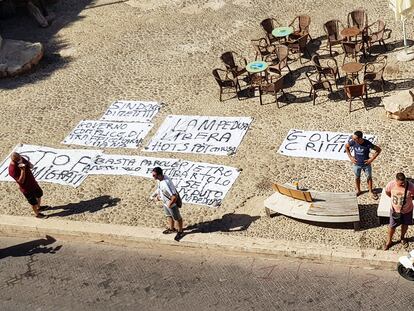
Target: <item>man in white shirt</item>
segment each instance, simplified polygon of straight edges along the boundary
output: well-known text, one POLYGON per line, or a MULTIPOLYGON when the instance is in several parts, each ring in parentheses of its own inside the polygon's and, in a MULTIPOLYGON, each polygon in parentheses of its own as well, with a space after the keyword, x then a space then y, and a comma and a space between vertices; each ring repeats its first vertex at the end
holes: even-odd
POLYGON ((160 167, 155 167, 152 171, 152 175, 154 179, 158 180, 158 184, 156 192, 154 192, 153 197, 163 202, 163 208, 167 218, 168 228, 162 232, 166 234, 177 232, 177 233, 174 239, 178 241, 184 236, 183 229, 183 221, 179 209, 179 205, 181 205, 181 199, 177 190, 169 177, 165 175, 160 167))

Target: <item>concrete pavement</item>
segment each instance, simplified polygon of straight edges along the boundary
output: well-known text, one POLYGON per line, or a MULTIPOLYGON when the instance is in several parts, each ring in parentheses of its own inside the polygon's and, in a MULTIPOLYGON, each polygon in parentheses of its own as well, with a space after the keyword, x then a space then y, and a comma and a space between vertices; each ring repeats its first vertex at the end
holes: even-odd
POLYGON ((394 269, 399 257, 406 252, 400 252, 351 248, 299 242, 280 240, 273 240, 261 238, 254 238, 237 235, 218 233, 206 233, 198 232, 188 233, 179 243, 173 240, 174 235, 163 235, 160 229, 84 222, 64 220, 46 219, 38 219, 31 217, 0 215, 0 233, 4 236, 37 237, 41 238, 47 235, 72 241, 104 242, 119 245, 150 245, 155 248, 159 245, 190 248, 217 250, 222 250, 229 252, 270 255, 276 257, 287 257, 300 258, 328 262, 335 262, 362 267, 370 267, 388 269, 394 269))

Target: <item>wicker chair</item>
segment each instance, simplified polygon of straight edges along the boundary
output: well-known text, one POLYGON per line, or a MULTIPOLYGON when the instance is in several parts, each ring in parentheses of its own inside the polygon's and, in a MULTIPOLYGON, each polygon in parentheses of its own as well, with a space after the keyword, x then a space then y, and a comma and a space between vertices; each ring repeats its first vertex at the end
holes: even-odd
POLYGON ((279 22, 273 18, 268 18, 264 20, 260 23, 260 24, 263 29, 270 44, 278 41, 279 39, 273 36, 272 33, 272 32, 275 28, 280 26, 279 22))
POLYGON ((298 53, 300 62, 302 65, 302 55, 310 55, 310 53, 307 47, 309 34, 305 34, 295 40, 291 41, 287 41, 286 43, 290 52, 293 53, 298 53))
POLYGON ((332 53, 332 46, 340 44, 343 40, 343 38, 340 34, 340 28, 344 28, 342 24, 339 20, 330 20, 323 25, 323 27, 327 36, 327 46, 329 46, 330 55, 333 56, 332 53))
POLYGON ((228 73, 227 71, 222 69, 217 68, 212 71, 214 77, 220 88, 220 93, 219 98, 220 96, 220 101, 222 101, 222 96, 224 92, 224 90, 228 89, 233 91, 234 90, 238 99, 240 99, 238 95, 238 90, 241 90, 239 83, 237 79, 238 78, 229 79, 228 77, 228 73))
POLYGON ((345 59, 349 57, 353 59, 355 61, 357 61, 357 58, 362 51, 363 53, 363 42, 361 41, 343 41, 342 44, 341 42, 344 53, 343 64, 345 63, 345 59))
POLYGON ((296 39, 306 34, 308 34, 310 40, 312 40, 312 39, 309 33, 309 29, 311 21, 311 20, 310 16, 306 15, 297 15, 289 25, 290 27, 294 27, 294 33, 292 35, 293 38, 296 39), (296 23, 296 27, 293 26, 295 26, 296 23))
POLYGON ((381 82, 381 86, 383 93, 385 93, 384 84, 385 86, 385 81, 383 76, 384 74, 385 69, 387 65, 387 56, 385 55, 381 55, 377 57, 377 58, 374 62, 366 63, 364 67, 364 74, 363 79, 365 83, 368 82, 372 83, 373 82, 381 82))
POLYGON ((316 97, 318 91, 325 90, 330 92, 331 94, 332 90, 332 87, 328 79, 322 79, 318 72, 309 72, 309 71, 305 73, 308 80, 311 86, 311 89, 309 95, 313 100, 313 105, 315 105, 315 101, 316 97))
POLYGON ((352 112, 352 101, 356 99, 356 98, 360 98, 364 103, 364 96, 366 100, 367 99, 368 99, 367 87, 365 83, 361 83, 363 84, 353 84, 345 85, 344 88, 345 97, 349 104, 349 112, 352 112))
POLYGON ((285 94, 283 89, 284 85, 284 76, 280 76, 272 75, 270 76, 269 76, 268 80, 261 85, 261 90, 262 94, 273 94, 275 97, 275 101, 277 105, 278 108, 280 108, 278 100, 277 95, 280 91, 284 96, 285 94))
POLYGON ((340 77, 338 65, 336 59, 332 57, 326 58, 324 58, 324 64, 322 65, 320 57, 317 53, 312 56, 312 61, 316 70, 319 74, 320 78, 324 77, 326 79, 332 79, 336 82, 335 83, 337 89, 338 87, 337 81, 340 80, 340 77))
POLYGON ((348 27, 356 27, 362 31, 368 26, 368 17, 366 13, 363 9, 358 9, 348 13, 347 17, 348 27))
POLYGON ((269 44, 266 38, 262 38, 258 39, 255 39, 251 40, 251 43, 256 53, 255 60, 258 60, 259 56, 260 56, 261 61, 262 60, 267 56, 273 53, 275 49, 275 47, 273 45, 269 44))
POLYGON ((269 67, 268 68, 269 72, 279 74, 277 75, 281 75, 283 74, 282 69, 287 68, 290 74, 292 72, 288 64, 288 59, 289 49, 287 46, 283 45, 276 45, 275 47, 275 51, 270 55, 265 58, 265 61, 269 63, 269 67))
POLYGON ((223 53, 220 57, 224 64, 227 70, 232 73, 233 77, 236 78, 243 74, 247 73, 247 71, 245 67, 247 65, 247 61, 236 53, 232 51, 231 51, 223 53), (238 60, 238 62, 235 61, 238 60))
POLYGON ((376 43, 383 46, 386 52, 387 48, 384 39, 385 27, 385 23, 381 20, 377 20, 377 21, 367 26, 366 42, 368 46, 368 48, 370 48, 376 43))

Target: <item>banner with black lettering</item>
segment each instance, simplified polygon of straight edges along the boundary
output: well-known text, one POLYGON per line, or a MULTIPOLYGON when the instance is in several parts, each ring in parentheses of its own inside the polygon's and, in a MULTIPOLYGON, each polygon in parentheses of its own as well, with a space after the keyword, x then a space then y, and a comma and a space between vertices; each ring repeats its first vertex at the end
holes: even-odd
POLYGON ((68 136, 66 137, 62 143, 86 146, 90 146, 98 148, 135 148, 141 143, 154 124, 148 123, 114 122, 108 121, 82 120, 68 136))
MULTIPOLYGON (((278 153, 288 156, 297 157, 303 157, 338 160, 345 160, 349 161, 345 148, 345 144, 351 139, 352 133, 346 133, 322 131, 306 131, 295 129, 291 129, 283 142, 279 148, 278 153)), ((364 138, 374 143, 376 140, 376 136, 372 135, 364 135, 364 138)))
POLYGON ((110 121, 137 122, 150 122, 155 115, 160 111, 161 104, 155 101, 138 101, 122 100, 118 100, 113 102, 101 118, 101 120, 110 121))
POLYGON ((148 145, 145 150, 151 152, 160 152, 158 151, 222 155, 227 155, 235 153, 244 136, 249 128, 252 118, 248 117, 216 117, 198 116, 168 115, 165 120, 157 132, 148 145))
POLYGON ((100 154, 87 166, 83 169, 89 174, 94 175, 110 174, 111 175, 128 175, 152 178, 152 169, 158 166, 162 168, 165 175, 169 176, 176 186, 184 202, 195 204, 206 205, 213 207, 219 206, 227 193, 239 175, 239 170, 235 168, 221 165, 188 161, 176 159, 133 156, 106 154, 100 154))
MULTIPOLYGON (((13 152, 17 152, 34 165, 32 172, 37 181, 41 181, 73 186, 74 187, 78 187, 87 176, 87 172, 85 172, 85 167, 89 166, 93 158, 95 158, 102 151, 94 150, 72 150, 57 149, 32 145, 19 145, 14 148, 13 152)), ((8 174, 8 167, 10 163, 10 154, 2 163, 0 167, 0 181, 14 181, 8 174)))

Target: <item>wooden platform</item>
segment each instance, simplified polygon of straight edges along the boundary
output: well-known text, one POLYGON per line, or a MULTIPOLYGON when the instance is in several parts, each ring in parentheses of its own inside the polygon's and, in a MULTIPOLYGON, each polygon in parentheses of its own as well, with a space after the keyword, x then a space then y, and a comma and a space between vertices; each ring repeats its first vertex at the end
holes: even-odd
POLYGON ((272 211, 294 218, 310 221, 332 223, 346 223, 353 222, 355 229, 358 229, 360 220, 357 199, 354 192, 344 193, 337 193, 310 191, 312 198, 312 202, 308 202, 291 197, 282 193, 276 192, 264 201, 264 205, 267 213, 270 217, 270 212, 272 211))
MULTIPOLYGON (((391 199, 391 198, 386 195, 385 190, 384 188, 381 194, 379 203, 377 211, 377 216, 380 217, 385 217, 389 218, 390 217, 391 199)), ((413 214, 413 218, 414 220, 414 216, 413 214)), ((414 199, 413 202, 414 204, 414 199)))

